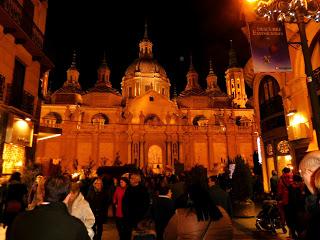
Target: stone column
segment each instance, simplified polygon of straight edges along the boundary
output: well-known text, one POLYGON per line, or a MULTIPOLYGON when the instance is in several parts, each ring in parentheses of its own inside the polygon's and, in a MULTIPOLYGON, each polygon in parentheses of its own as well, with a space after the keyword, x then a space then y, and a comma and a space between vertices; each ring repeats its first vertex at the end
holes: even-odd
POLYGON ((236 155, 237 151, 237 147, 235 133, 235 126, 230 124, 227 125, 226 134, 226 143, 228 148, 227 151, 229 158, 233 159, 236 155))
POLYGON ((99 164, 99 138, 99 134, 95 133, 93 134, 92 135, 92 158, 94 161, 97 168, 99 164))
POLYGON ((208 170, 211 170, 213 166, 213 151, 212 146, 213 148, 213 143, 212 136, 207 136, 207 142, 208 146, 207 144, 208 152, 208 170))
POLYGON ((172 154, 172 141, 168 141, 167 144, 167 162, 166 164, 171 166, 173 165, 172 154))
POLYGON ((127 153, 127 164, 132 164, 133 162, 132 163, 133 157, 131 156, 133 156, 132 141, 130 140, 128 140, 127 153))
POLYGON ((180 163, 184 163, 184 145, 183 138, 180 136, 179 135, 178 148, 179 148, 178 153, 178 160, 180 163))
POLYGON ((140 150, 139 153, 140 154, 139 165, 140 167, 144 167, 145 166, 144 151, 144 144, 145 146, 143 136, 141 136, 139 143, 140 150))

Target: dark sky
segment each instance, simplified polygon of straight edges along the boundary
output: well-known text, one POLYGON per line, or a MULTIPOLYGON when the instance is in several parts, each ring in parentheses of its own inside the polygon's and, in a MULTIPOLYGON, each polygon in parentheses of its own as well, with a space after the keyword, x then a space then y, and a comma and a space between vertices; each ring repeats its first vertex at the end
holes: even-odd
POLYGON ((172 83, 176 80, 178 92, 182 91, 186 84, 186 75, 189 64, 189 56, 192 51, 195 67, 200 76, 199 83, 205 88, 205 78, 208 72, 208 60, 211 55, 213 59, 215 70, 219 77, 219 85, 225 90, 224 73, 228 65, 229 39, 233 39, 240 65, 244 66, 249 57, 249 46, 247 41, 240 29, 241 25, 239 18, 239 0, 103 0, 82 1, 76 0, 49 0, 49 4, 46 34, 46 50, 49 56, 53 60, 55 67, 50 73, 51 89, 55 90, 60 87, 66 79, 66 71, 71 63, 73 48, 77 53, 77 66, 80 71, 80 83, 84 91, 95 84, 97 77, 97 69, 105 50, 108 64, 111 70, 111 82, 115 88, 120 89, 121 80, 126 69, 138 55, 138 43, 143 38, 145 20, 147 17, 149 38, 154 44, 153 52, 155 57, 165 69, 172 83), (181 56, 186 60, 181 62, 181 56))

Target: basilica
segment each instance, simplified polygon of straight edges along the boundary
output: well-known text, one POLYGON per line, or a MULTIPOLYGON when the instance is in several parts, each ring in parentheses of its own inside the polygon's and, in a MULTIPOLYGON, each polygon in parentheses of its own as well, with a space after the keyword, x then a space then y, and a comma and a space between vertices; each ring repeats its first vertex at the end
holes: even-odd
POLYGON ((161 171, 166 168, 171 168, 177 163, 183 164, 184 168, 188 169, 197 164, 202 164, 210 171, 222 171, 227 159, 240 155, 252 166, 254 153, 258 148, 259 143, 253 106, 249 104, 245 89, 245 85, 243 69, 237 64, 236 53, 232 47, 229 53, 229 65, 225 75, 225 81, 227 93, 222 92, 217 83, 217 77, 214 73, 212 63, 208 64, 207 86, 204 90, 199 84, 198 80, 199 76, 190 58, 190 66, 186 76, 185 89, 181 93, 170 95, 170 88, 174 87, 169 79, 165 69, 158 63, 153 54, 153 42, 149 39, 146 26, 145 33, 139 44, 138 56, 126 70, 123 76, 121 84, 121 92, 112 87, 110 80, 111 72, 104 57, 98 71, 98 78, 93 88, 83 90, 78 82, 79 74, 74 60, 67 72, 67 79, 61 88, 51 94, 47 95, 47 100, 41 107, 40 127, 61 131, 53 137, 44 137, 37 142, 36 162, 46 166, 50 161, 60 163, 64 170, 70 172, 89 166, 96 168, 100 166, 110 166, 116 164, 134 164, 139 167, 146 167, 156 172, 161 171))

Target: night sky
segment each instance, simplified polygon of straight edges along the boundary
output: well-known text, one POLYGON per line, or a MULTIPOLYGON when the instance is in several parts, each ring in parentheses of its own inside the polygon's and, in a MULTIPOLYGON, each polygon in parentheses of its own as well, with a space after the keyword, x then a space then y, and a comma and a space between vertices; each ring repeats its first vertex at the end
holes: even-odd
POLYGON ((118 0, 90 1, 69 0, 65 1, 59 0, 49 0, 45 48, 48 55, 55 64, 55 68, 51 70, 50 75, 51 91, 60 88, 66 79, 66 71, 70 66, 73 49, 77 51, 77 66, 80 72, 79 81, 84 91, 95 84, 97 77, 97 70, 105 50, 108 64, 111 70, 110 78, 114 88, 120 89, 120 83, 126 69, 138 56, 138 43, 143 38, 145 20, 147 19, 149 39, 154 43, 153 51, 155 57, 165 69, 172 84, 176 81, 178 93, 183 90, 186 84, 186 75, 189 65, 189 56, 192 52, 195 67, 199 74, 199 85, 206 86, 205 78, 208 72, 208 60, 212 57, 215 70, 219 78, 219 86, 225 91, 224 73, 228 65, 228 52, 230 44, 229 39, 233 39, 234 44, 240 65, 244 66, 249 57, 249 44, 240 29, 242 23, 239 20, 239 0, 118 0))

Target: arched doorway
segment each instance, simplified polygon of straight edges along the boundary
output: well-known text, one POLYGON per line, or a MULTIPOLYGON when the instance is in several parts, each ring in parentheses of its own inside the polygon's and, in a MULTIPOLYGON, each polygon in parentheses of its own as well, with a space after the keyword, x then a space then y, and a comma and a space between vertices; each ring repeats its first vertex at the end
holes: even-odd
POLYGON ((286 126, 286 122, 282 98, 279 93, 280 91, 280 87, 277 81, 274 77, 267 75, 261 81, 259 87, 259 97, 260 117, 260 121, 261 133, 264 144, 265 150, 265 156, 267 168, 267 172, 268 180, 271 176, 271 171, 276 170, 280 175, 283 167, 293 167, 293 156, 291 148, 288 139, 286 126))
POLYGON ((160 147, 157 145, 151 145, 148 151, 148 168, 153 170, 152 171, 155 173, 161 173, 163 168, 162 151, 161 147, 160 147))

